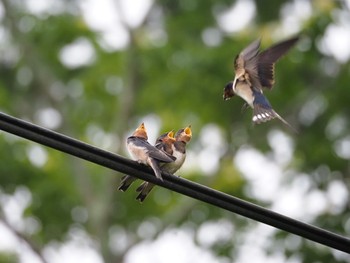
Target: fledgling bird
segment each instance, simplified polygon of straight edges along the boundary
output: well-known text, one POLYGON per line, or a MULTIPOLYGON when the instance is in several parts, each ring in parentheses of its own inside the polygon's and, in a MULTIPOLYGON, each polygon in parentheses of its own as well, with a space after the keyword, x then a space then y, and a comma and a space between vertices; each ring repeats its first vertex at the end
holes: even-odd
MULTIPOLYGON (((148 138, 146 130, 143 122, 134 132, 132 135, 127 138, 127 148, 133 159, 138 162, 150 166, 153 170, 155 175, 158 179, 163 180, 161 174, 160 163, 168 163, 175 162, 176 158, 157 148, 148 143, 148 138)), ((126 191, 131 184, 136 178, 127 175, 122 178, 121 184, 118 189, 122 191, 126 191)))
POLYGON ((298 41, 299 37, 295 37, 279 43, 259 53, 260 39, 253 42, 244 49, 235 59, 234 65, 235 71, 235 78, 225 86, 223 98, 227 100, 236 95, 244 99, 247 105, 253 108, 253 113, 252 122, 259 124, 271 120, 277 117, 279 119, 288 126, 293 129, 293 127, 278 114, 273 108, 263 93, 263 87, 271 90, 274 84, 274 66, 278 59, 283 55, 298 41))
MULTIPOLYGON (((161 170, 173 174, 180 169, 184 162, 186 158, 186 144, 190 141, 192 137, 192 133, 191 126, 184 127, 186 128, 181 129, 176 133, 175 138, 171 138, 171 134, 167 133, 160 136, 157 140, 155 146, 160 149, 175 157, 176 159, 174 162, 161 164, 161 170)), ((142 203, 154 186, 151 182, 144 182, 136 189, 139 193, 136 199, 142 203)))

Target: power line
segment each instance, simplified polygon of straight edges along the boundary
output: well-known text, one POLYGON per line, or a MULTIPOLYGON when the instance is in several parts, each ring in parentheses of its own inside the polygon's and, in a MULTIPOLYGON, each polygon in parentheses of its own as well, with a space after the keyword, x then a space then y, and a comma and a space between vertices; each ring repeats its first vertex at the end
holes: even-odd
POLYGON ((148 181, 163 187, 196 199, 246 217, 277 228, 300 236, 313 241, 350 254, 350 239, 323 229, 313 226, 280 214, 232 196, 188 180, 167 174, 163 174, 164 182, 158 180, 153 174, 150 168, 141 165, 135 162, 123 157, 61 134, 13 117, 0 112, 0 129, 10 133, 83 159, 119 172, 127 174, 143 180, 148 181))

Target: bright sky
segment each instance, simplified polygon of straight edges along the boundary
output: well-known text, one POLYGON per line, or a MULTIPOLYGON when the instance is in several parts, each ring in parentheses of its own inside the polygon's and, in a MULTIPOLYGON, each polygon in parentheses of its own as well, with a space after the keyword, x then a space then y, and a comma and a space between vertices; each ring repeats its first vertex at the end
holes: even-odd
MULTIPOLYGON (((288 165, 291 160, 294 148, 292 138, 280 131, 272 131, 267 138, 273 152, 266 155, 249 146, 240 149, 233 162, 249 183, 246 190, 252 196, 264 201, 273 201, 273 209, 289 216, 310 220, 327 209, 337 210, 343 207, 348 195, 343 183, 335 181, 323 192, 309 189, 307 175, 301 175, 289 185, 280 186, 288 165)), ((123 49, 129 44, 129 35, 126 27, 135 28, 141 24, 153 4, 153 0, 120 0, 119 4, 112 0, 81 0, 79 5, 86 23, 94 30, 100 33, 99 43, 107 52, 123 49)), ((185 228, 167 230, 153 242, 146 241, 131 249, 126 258, 126 263, 150 262, 155 263, 219 262, 226 263, 231 261, 226 258, 218 258, 211 254, 210 250, 204 249, 193 242, 193 233, 185 228)), ((43 253, 49 263, 63 262, 98 263, 102 262, 96 245, 82 229, 72 228, 63 244, 48 244, 43 253)), ((238 0, 226 10, 215 14, 219 26, 203 29, 202 40, 209 46, 216 46, 220 44, 222 34, 240 32, 252 22, 256 13, 254 0, 238 0)), ((225 147, 219 127, 208 123, 200 132, 201 152, 189 151, 187 162, 183 169, 199 169, 205 174, 210 174, 218 169, 219 157, 225 147), (204 139, 207 135, 214 139, 208 144, 204 139)), ((335 22, 329 25, 323 38, 318 41, 319 50, 341 63, 346 63, 350 58, 350 15, 348 11, 340 10, 334 13, 335 22)), ((264 248, 268 239, 273 233, 273 229, 264 225, 257 225, 242 241, 237 263, 253 262, 258 263, 268 262, 273 263, 286 262, 284 256, 279 254, 267 255, 264 248)), ((23 212, 32 196, 28 190, 20 187, 12 197, 0 193, 0 201, 10 222, 19 230, 24 230, 29 227, 33 231, 40 228, 40 224, 34 219, 23 218, 23 212)), ((313 14, 309 1, 296 0, 284 5, 281 14, 283 20, 280 28, 276 29, 275 35, 279 37, 298 33, 303 23, 313 14)), ((95 54, 93 46, 86 38, 78 38, 63 48, 58 56, 63 65, 69 68, 77 68, 94 62, 95 54)), ((234 224, 223 220, 216 222, 208 222, 200 227, 197 241, 204 247, 222 240, 230 242, 230 238, 234 233, 234 224)), ((40 259, 31 252, 27 245, 20 241, 2 224, 0 224, 0 250, 12 250, 20 254, 20 263, 40 263, 40 259)), ((34 15, 43 16, 65 11, 64 2, 52 0, 27 0, 25 5, 34 15)), ((48 108, 38 112, 37 121, 46 127, 55 128, 61 123, 61 117, 56 110, 48 108)), ((316 98, 304 107, 309 107, 306 115, 301 113, 300 120, 310 124, 322 109, 322 98, 316 98)), ((47 158, 45 149, 40 146, 30 146, 27 151, 30 161, 37 166, 45 165, 47 158)), ((153 142, 162 124, 157 116, 145 116, 153 142)), ((350 138, 345 138, 337 147, 340 157, 350 158, 350 138)), ((166 33, 159 24, 150 34, 150 38, 160 38, 166 41, 166 33)), ((120 233, 111 237, 111 245, 128 238, 120 233)), ((24 68, 23 74, 18 75, 20 81, 28 81, 28 70, 24 68)), ((290 263, 301 262, 296 258, 288 261, 290 263)), ((93 140, 96 133, 92 131, 90 140, 93 140)), ((109 144, 107 139, 105 147, 109 144)), ((350 6, 349 1, 345 3, 350 6)), ((335 132, 330 130, 330 134, 335 132)))

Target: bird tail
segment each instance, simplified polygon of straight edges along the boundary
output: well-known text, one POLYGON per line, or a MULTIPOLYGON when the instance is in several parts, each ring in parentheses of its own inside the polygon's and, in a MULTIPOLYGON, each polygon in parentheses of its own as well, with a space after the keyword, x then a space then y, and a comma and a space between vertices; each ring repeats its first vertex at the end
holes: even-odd
POLYGON ((258 124, 269 121, 277 117, 276 112, 272 109, 270 105, 264 105, 256 103, 254 103, 253 114, 252 120, 254 123, 258 124))
POLYGON ((277 118, 283 123, 291 129, 296 133, 298 133, 298 131, 293 127, 283 118, 275 111, 273 109, 269 104, 265 104, 265 105, 257 103, 254 103, 253 116, 253 118, 252 119, 254 123, 258 124, 269 121, 275 118, 277 118))
POLYGON ((120 184, 118 188, 118 190, 125 192, 136 179, 137 178, 128 175, 124 175, 126 176, 123 176, 120 184))
POLYGON ((149 158, 148 162, 151 167, 153 170, 156 177, 162 181, 163 181, 161 169, 160 170, 158 162, 155 159, 151 158, 149 158))
POLYGON ((290 124, 276 112, 274 111, 273 111, 276 117, 287 126, 297 134, 299 133, 297 129, 295 128, 290 124))
POLYGON ((144 182, 135 190, 140 193, 138 195, 136 198, 136 200, 140 201, 142 203, 153 188, 155 186, 151 183, 147 182, 144 182))

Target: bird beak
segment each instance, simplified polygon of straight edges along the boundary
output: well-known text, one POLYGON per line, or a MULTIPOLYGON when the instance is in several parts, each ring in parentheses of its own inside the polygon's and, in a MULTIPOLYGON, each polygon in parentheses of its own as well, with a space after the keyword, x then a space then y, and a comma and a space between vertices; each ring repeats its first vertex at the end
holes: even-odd
POLYGON ((167 137, 169 140, 175 142, 176 140, 174 136, 175 135, 173 130, 169 132, 168 131, 167 137))
POLYGON ((187 136, 192 137, 191 125, 187 126, 184 130, 184 131, 187 136))
POLYGON ((137 128, 141 130, 145 130, 145 126, 144 123, 141 123, 139 127, 137 128))
POLYGON ((173 130, 169 132, 168 132, 167 136, 171 138, 174 138, 174 131, 173 130))

